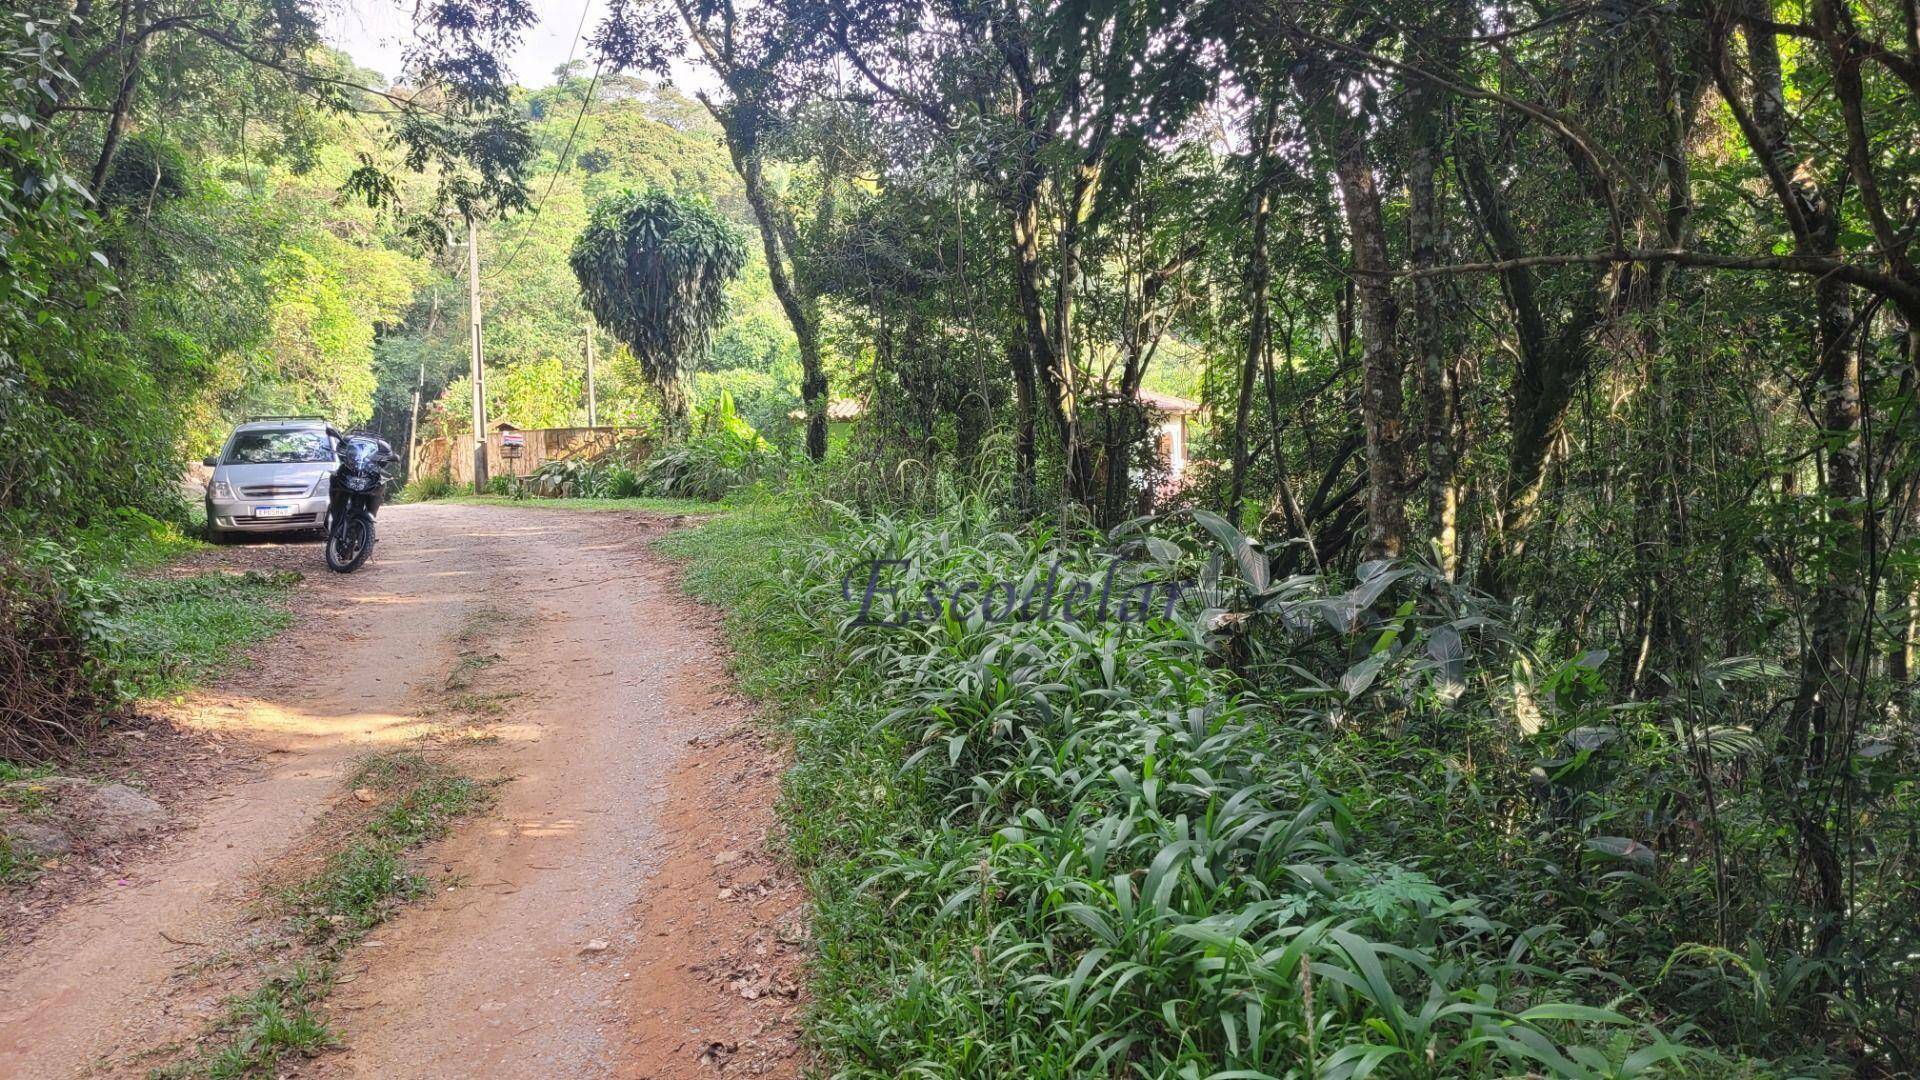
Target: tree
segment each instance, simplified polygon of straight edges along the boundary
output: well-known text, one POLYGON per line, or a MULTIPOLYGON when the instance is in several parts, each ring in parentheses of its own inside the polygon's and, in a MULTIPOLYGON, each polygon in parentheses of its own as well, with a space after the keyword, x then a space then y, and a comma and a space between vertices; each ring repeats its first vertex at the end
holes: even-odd
POLYGON ((605 61, 614 67, 644 67, 666 75, 680 51, 675 16, 706 66, 727 89, 725 100, 702 93, 699 98, 718 123, 755 219, 771 287, 795 336, 803 374, 801 390, 807 421, 805 444, 808 455, 817 462, 826 456, 829 384, 822 344, 823 317, 818 272, 812 261, 833 229, 849 168, 835 141, 815 140, 810 145, 825 151, 812 155, 819 174, 809 215, 798 212, 792 192, 769 181, 770 144, 781 142, 791 151, 796 140, 780 138, 794 119, 782 112, 780 76, 795 53, 795 29, 775 8, 756 6, 742 12, 729 0, 696 4, 675 0, 670 4, 655 2, 613 4, 593 43, 605 61))
POLYGON ((725 287, 745 266, 747 255, 743 233, 703 202, 683 201, 656 189, 614 197, 595 206, 588 226, 573 246, 570 263, 580 284, 586 306, 601 326, 628 346, 659 395, 669 438, 686 435, 688 404, 683 378, 692 355, 705 349, 725 309, 725 287))

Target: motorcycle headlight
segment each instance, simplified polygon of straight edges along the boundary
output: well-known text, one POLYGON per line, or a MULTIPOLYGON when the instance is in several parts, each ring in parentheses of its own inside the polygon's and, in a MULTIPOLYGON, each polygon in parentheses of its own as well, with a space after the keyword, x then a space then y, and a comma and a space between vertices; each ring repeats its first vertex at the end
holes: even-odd
POLYGON ((211 495, 214 499, 225 500, 230 500, 234 498, 234 493, 229 483, 224 480, 214 480, 210 486, 211 495))
POLYGON ((356 474, 343 477, 345 485, 352 491, 361 492, 369 490, 373 485, 373 481, 371 477, 356 474))

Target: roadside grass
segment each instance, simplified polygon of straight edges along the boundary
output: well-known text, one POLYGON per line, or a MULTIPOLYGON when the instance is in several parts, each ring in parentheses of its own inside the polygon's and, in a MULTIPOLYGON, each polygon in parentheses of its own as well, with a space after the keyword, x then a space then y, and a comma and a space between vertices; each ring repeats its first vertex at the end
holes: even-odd
POLYGON ((17 847, 9 837, 0 833, 0 886, 12 886, 24 884, 38 876, 40 869, 37 859, 32 851, 17 847))
POLYGON ((59 542, 43 541, 28 548, 28 561, 50 572, 95 638, 101 659, 128 694, 160 697, 180 692, 244 661, 244 651, 292 623, 285 600, 302 575, 287 571, 211 572, 174 577, 149 576, 145 573, 208 547, 177 525, 123 508, 101 523, 59 542))
POLYGON ((496 506, 523 508, 589 511, 643 511, 659 513, 710 516, 724 512, 723 508, 712 502, 695 499, 664 497, 596 498, 565 497, 553 498, 532 497, 520 498, 497 495, 476 496, 468 494, 443 497, 437 501, 461 505, 496 506))
MULTIPOLYGON (((44 811, 51 803, 42 787, 34 782, 53 775, 55 769, 46 765, 26 765, 0 760, 0 810, 12 814, 31 815, 44 811)), ((0 886, 23 885, 38 876, 41 870, 39 854, 15 842, 11 837, 0 832, 0 886)))
POLYGON ((30 765, 0 760, 0 806, 22 812, 30 812, 42 808, 47 802, 44 792, 34 782, 55 775, 53 766, 44 764, 30 765))
POLYGON ((813 910, 812 1000, 806 1028, 820 1074, 842 1077, 959 1076, 1422 1077, 1728 1075, 1727 1062, 1656 1027, 1673 1020, 1586 962, 1582 944, 1551 922, 1509 922, 1500 897, 1476 895, 1447 867, 1398 855, 1379 811, 1405 779, 1365 773, 1351 747, 1257 696, 1172 623, 1142 634, 1105 624, 984 624, 977 614, 907 626, 853 626, 840 579, 870 558, 913 559, 900 595, 920 597, 918 575, 952 581, 1017 580, 1054 556, 1045 536, 1016 534, 966 501, 926 517, 863 517, 830 505, 740 513, 656 541, 657 550, 686 560, 686 591, 722 609, 741 687, 768 703, 796 747, 781 803, 786 853, 806 877, 813 910))
MULTIPOLYGON (((245 650, 292 623, 286 600, 298 573, 210 573, 179 577, 151 577, 145 572, 206 547, 175 525, 123 508, 96 526, 57 540, 42 539, 27 546, 25 558, 39 576, 41 596, 52 598, 75 648, 67 663, 85 673, 89 696, 79 708, 85 723, 68 716, 65 741, 81 745, 103 730, 131 699, 174 695, 246 661, 245 650)), ((46 796, 30 781, 50 774, 49 767, 29 763, 48 752, 30 745, 18 753, 29 761, 0 760, 0 810, 19 815, 43 810, 46 796)), ((16 842, 0 836, 0 887, 21 885, 39 874, 40 857, 16 842)))
POLYGON ((158 566, 206 547, 194 530, 195 522, 190 519, 188 528, 157 519, 130 508, 118 508, 100 524, 76 533, 72 538, 74 559, 82 566, 105 572, 137 571, 158 566))
POLYGON ((779 607, 777 593, 768 583, 779 579, 781 557, 805 529, 789 508, 777 505, 757 504, 694 528, 667 534, 654 542, 654 549, 684 562, 683 586, 689 594, 726 613, 729 642, 735 649, 728 662, 738 685, 755 697, 794 709, 823 698, 831 684, 817 665, 830 654, 831 612, 821 609, 812 620, 805 613, 779 607))
POLYGON ((147 697, 178 693, 245 662, 245 651, 293 623, 286 601, 293 585, 301 579, 299 573, 249 571, 240 574, 212 573, 179 578, 117 578, 110 585, 121 601, 114 618, 118 671, 136 693, 147 697))
POLYGON ((391 800, 356 832, 353 843, 329 856, 318 874, 281 890, 276 898, 293 955, 253 991, 230 998, 226 1014, 203 1039, 197 1054, 148 1073, 151 1080, 220 1080, 280 1076, 283 1064, 297 1056, 311 1057, 339 1044, 320 1006, 335 983, 335 967, 344 951, 392 916, 400 906, 433 890, 432 879, 408 866, 408 851, 447 834, 457 820, 482 811, 493 800, 493 785, 458 775, 412 750, 365 756, 347 775, 348 789, 369 789, 391 800))

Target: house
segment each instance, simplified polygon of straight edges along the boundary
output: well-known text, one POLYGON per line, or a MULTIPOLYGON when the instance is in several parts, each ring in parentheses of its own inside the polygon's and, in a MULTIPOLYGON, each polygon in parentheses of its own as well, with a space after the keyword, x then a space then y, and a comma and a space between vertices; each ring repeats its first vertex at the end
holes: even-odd
MULTIPOLYGON (((831 399, 824 410, 828 424, 850 423, 861 419, 865 414, 865 406, 863 402, 855 399, 831 399)), ((798 408, 788 412, 788 417, 795 422, 805 422, 808 414, 804 408, 798 408)))
POLYGON ((1181 480, 1189 462, 1189 418, 1199 413, 1202 407, 1198 402, 1141 388, 1136 393, 1137 400, 1151 408, 1158 415, 1158 426, 1155 438, 1156 453, 1167 469, 1169 482, 1177 483, 1181 480))

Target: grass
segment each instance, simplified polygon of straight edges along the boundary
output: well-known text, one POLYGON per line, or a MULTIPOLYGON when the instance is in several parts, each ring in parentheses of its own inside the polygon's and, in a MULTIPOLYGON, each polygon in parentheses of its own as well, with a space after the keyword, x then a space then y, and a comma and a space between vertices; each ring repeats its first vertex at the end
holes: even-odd
POLYGON ((250 994, 229 1000, 227 1014, 218 1026, 227 1041, 204 1056, 150 1071, 151 1080, 184 1080, 189 1077, 210 1080, 234 1080, 277 1075, 280 1062, 295 1055, 312 1057, 339 1043, 317 1005, 331 989, 335 975, 331 965, 296 963, 269 979, 250 994))
POLYGON ((445 835, 454 820, 473 814, 491 802, 491 789, 466 777, 451 775, 413 751, 363 758, 349 778, 350 785, 399 795, 365 826, 356 842, 329 857, 319 874, 283 892, 290 919, 302 938, 310 943, 343 947, 386 920, 398 905, 425 894, 430 882, 407 867, 401 856, 410 848, 445 835))
POLYGON ((74 604, 84 607, 81 618, 97 641, 96 651, 126 691, 147 697, 177 693, 236 664, 248 649, 291 623, 285 599, 301 575, 290 572, 207 573, 176 577, 154 577, 142 573, 207 547, 176 525, 124 508, 103 523, 57 542, 48 540, 29 546, 29 560, 50 572, 74 604))
MULTIPOLYGON (((74 556, 81 565, 111 571, 136 571, 159 566, 205 547, 195 530, 198 522, 190 516, 187 528, 157 519, 130 508, 118 508, 102 523, 73 536, 74 556)), ((197 501, 189 505, 194 512, 203 514, 197 501)))
POLYGON ((288 626, 294 620, 287 606, 288 593, 300 577, 297 573, 249 571, 240 575, 216 573, 177 578, 119 578, 110 585, 122 600, 114 619, 119 653, 117 667, 138 693, 151 697, 178 693, 244 661, 244 651, 288 626))
MULTIPOLYGON (((45 809, 49 802, 44 791, 32 781, 51 775, 53 771, 50 766, 26 766, 0 760, 0 809, 17 814, 31 814, 45 809)), ((17 844, 8 836, 0 833, 0 886, 16 886, 30 882, 40 874, 39 853, 17 844)))
POLYGON ((490 647, 500 621, 508 617, 506 613, 490 605, 484 605, 465 617, 460 628, 452 637, 457 651, 455 662, 444 680, 444 689, 451 691, 464 691, 470 687, 475 676, 488 667, 504 658, 490 647))
POLYGON ((797 750, 781 806, 788 855, 806 875, 814 907, 813 1003, 806 1026, 823 1076, 1551 1076, 1727 1075, 1718 1059, 1657 1029, 1660 1012, 1584 960, 1583 943, 1550 922, 1512 924, 1497 899, 1473 895, 1440 866, 1402 857, 1374 820, 1374 790, 1323 784, 1342 767, 1346 746, 1255 694, 1178 625, 983 624, 977 617, 904 627, 851 625, 839 580, 869 558, 913 558, 917 573, 952 581, 1017 580, 1049 556, 1041 537, 1013 533, 982 507, 963 504, 930 518, 864 518, 826 509, 739 513, 657 541, 661 550, 687 559, 687 590, 725 610, 739 681, 783 719, 797 750))
POLYGON ((195 1055, 149 1073, 152 1080, 219 1080, 280 1075, 282 1063, 295 1056, 313 1056, 339 1043, 320 1008, 334 982, 334 966, 343 951, 389 918, 403 904, 430 892, 431 880, 407 866, 407 851, 446 834, 458 819, 477 813, 492 801, 491 786, 452 773, 417 752, 401 751, 362 758, 348 775, 347 786, 383 794, 391 800, 360 829, 351 844, 329 856, 317 874, 282 891, 279 899, 296 957, 250 993, 230 999, 227 1013, 195 1055))
POLYGON ((45 764, 30 765, 0 760, 0 806, 19 812, 32 812, 43 808, 48 803, 43 789, 32 782, 55 775, 53 767, 45 764))
POLYGON ((6 835, 0 835, 0 885, 11 886, 23 884, 38 876, 39 868, 33 852, 19 848, 6 835))

